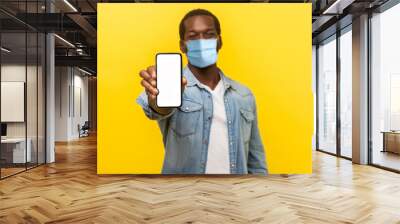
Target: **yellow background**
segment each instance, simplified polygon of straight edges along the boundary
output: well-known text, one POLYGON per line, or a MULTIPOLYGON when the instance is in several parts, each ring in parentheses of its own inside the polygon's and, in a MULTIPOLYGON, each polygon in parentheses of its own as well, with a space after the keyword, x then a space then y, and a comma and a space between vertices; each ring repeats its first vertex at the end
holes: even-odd
POLYGON ((312 173, 313 100, 312 91, 311 50, 311 4, 222 3, 214 4, 153 3, 131 4, 98 4, 98 170, 98 174, 160 174, 164 155, 161 134, 155 121, 148 120, 135 100, 143 89, 140 85, 139 71, 154 63, 156 52, 180 52, 178 25, 185 13, 192 9, 203 8, 211 11, 219 18, 221 25, 223 45, 219 54, 218 65, 228 76, 249 87, 256 97, 259 121, 259 126, 266 151, 267 162, 270 173, 312 173))

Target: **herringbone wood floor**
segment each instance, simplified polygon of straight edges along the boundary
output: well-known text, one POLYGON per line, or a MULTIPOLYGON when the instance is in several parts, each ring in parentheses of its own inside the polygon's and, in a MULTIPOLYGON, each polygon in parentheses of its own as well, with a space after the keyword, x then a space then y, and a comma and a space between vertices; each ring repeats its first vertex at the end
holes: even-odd
POLYGON ((314 154, 314 173, 309 175, 272 176, 266 177, 247 176, 233 177, 212 177, 192 176, 188 177, 154 176, 133 176, 129 175, 111 176, 96 176, 96 138, 90 137, 80 141, 57 145, 56 163, 40 167, 7 179, 0 181, 0 223, 173 223, 374 223, 400 223, 400 175, 368 166, 351 165, 351 162, 318 152, 314 154))

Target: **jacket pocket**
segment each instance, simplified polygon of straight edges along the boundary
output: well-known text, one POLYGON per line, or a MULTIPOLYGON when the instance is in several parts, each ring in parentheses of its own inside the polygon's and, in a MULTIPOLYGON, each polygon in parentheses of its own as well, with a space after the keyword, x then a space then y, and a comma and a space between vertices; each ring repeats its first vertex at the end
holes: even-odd
POLYGON ((249 141, 251 136, 251 133, 252 123, 255 118, 254 112, 250 110, 242 108, 240 109, 241 119, 240 123, 241 127, 241 134, 245 143, 249 141))
POLYGON ((174 132, 179 136, 183 137, 194 134, 198 125, 198 121, 200 117, 202 106, 201 104, 187 99, 183 99, 181 107, 180 106, 171 120, 171 127, 174 132))

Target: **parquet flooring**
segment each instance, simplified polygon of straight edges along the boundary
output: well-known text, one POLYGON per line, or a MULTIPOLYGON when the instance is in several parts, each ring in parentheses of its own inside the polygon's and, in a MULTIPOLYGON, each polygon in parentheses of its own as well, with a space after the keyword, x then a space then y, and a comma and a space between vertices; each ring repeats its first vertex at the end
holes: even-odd
POLYGON ((368 166, 354 165, 349 161, 318 152, 314 152, 314 173, 310 175, 291 175, 287 176, 273 175, 267 177, 251 176, 164 176, 122 175, 100 176, 96 174, 96 144, 95 137, 91 137, 66 144, 56 144, 56 163, 42 166, 0 181, 0 223, 374 223, 400 223, 400 175, 368 166))

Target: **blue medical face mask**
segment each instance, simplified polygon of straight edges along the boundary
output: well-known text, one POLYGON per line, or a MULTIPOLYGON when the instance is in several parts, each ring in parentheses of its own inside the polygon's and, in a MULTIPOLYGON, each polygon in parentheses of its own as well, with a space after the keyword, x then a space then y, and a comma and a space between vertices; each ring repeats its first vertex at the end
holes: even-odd
POLYGON ((203 68, 207 67, 216 63, 218 54, 217 53, 217 39, 199 39, 195 40, 190 40, 186 42, 187 50, 187 56, 190 63, 190 64, 199 68, 203 68))

